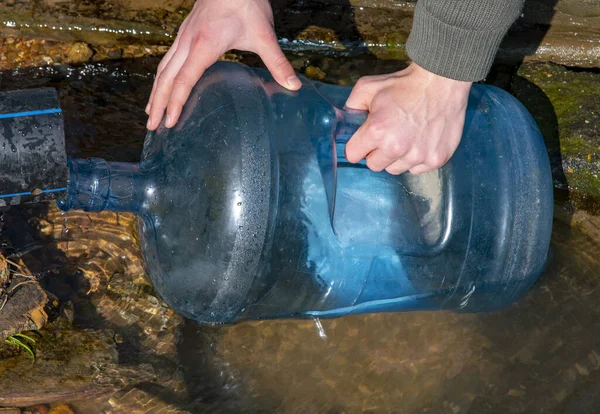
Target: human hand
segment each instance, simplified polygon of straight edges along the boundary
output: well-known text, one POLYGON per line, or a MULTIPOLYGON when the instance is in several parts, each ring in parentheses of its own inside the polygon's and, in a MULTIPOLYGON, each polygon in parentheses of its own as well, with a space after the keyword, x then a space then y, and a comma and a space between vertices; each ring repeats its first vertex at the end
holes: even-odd
POLYGON ((190 13, 181 26, 176 40, 158 66, 157 74, 146 111, 149 116, 147 127, 151 131, 157 128, 166 110, 168 114, 164 124, 168 129, 175 125, 191 91, 206 69, 216 62, 223 54, 232 49, 254 52, 260 56, 275 80, 282 86, 291 90, 297 90, 302 86, 292 67, 280 48, 274 31, 272 11, 268 0, 198 0, 190 13))
POLYGON ((366 157, 366 164, 373 171, 385 170, 392 174, 400 174, 408 170, 413 174, 420 174, 440 167, 448 161, 458 146, 462 136, 468 99, 471 83, 452 80, 432 73, 413 63, 409 67, 402 71, 387 75, 364 77, 359 80, 353 89, 346 103, 347 108, 370 111, 366 122, 359 128, 346 145, 346 157, 349 162, 356 163, 366 157))

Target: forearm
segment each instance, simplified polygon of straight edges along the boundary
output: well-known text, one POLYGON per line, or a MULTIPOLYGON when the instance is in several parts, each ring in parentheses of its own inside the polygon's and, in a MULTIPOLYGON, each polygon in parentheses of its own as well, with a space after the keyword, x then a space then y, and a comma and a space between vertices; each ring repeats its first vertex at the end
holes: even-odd
POLYGON ((464 81, 477 81, 483 79, 489 71, 500 44, 506 33, 520 13, 524 0, 419 0, 416 6, 412 30, 407 43, 407 53, 414 62, 431 72, 449 78, 464 81))

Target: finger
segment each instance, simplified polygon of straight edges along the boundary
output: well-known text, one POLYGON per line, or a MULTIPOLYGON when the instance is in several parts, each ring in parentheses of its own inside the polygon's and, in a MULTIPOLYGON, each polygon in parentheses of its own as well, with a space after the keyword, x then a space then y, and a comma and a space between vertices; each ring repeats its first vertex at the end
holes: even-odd
POLYGON ((367 120, 353 135, 346 145, 345 150, 345 158, 351 163, 357 163, 363 159, 377 147, 377 141, 370 136, 369 131, 369 117, 367 120))
POLYGON ((378 172, 382 171, 387 168, 390 164, 394 163, 395 159, 388 154, 385 150, 379 148, 370 152, 366 157, 366 164, 369 169, 373 171, 378 172))
POLYGON ((395 175, 399 175, 408 171, 410 167, 410 163, 403 159, 400 159, 387 166, 385 169, 389 174, 395 175))
POLYGON ((436 168, 431 166, 427 164, 420 164, 409 169, 410 174, 416 175, 426 173, 436 169, 436 168))
POLYGON ((264 90, 268 97, 272 97, 279 94, 283 94, 287 96, 292 96, 293 92, 283 87, 278 83, 273 81, 269 81, 271 82, 264 82, 264 90))
POLYGON ((206 69, 215 63, 221 55, 220 51, 215 49, 209 45, 197 43, 191 51, 178 73, 175 77, 173 83, 173 88, 168 102, 166 127, 170 128, 176 124, 180 116, 182 108, 186 103, 193 88, 204 73, 206 69))
POLYGON ((151 109, 156 90, 158 82, 158 80, 164 69, 167 66, 177 49, 177 45, 178 44, 174 43, 165 56, 164 56, 159 65, 154 79, 153 85, 148 103, 146 107, 145 112, 150 116, 150 109, 151 109))
POLYGON ((154 98, 156 91, 158 80, 165 67, 169 62, 173 54, 175 53, 176 49, 175 45, 168 50, 168 52, 163 58, 160 63, 155 76, 151 93, 149 98, 148 103, 145 109, 146 114, 149 115, 153 104, 154 98))
POLYGON ((180 27, 178 34, 174 42, 169 49, 159 64, 157 70, 150 96, 146 107, 145 111, 149 116, 152 105, 157 85, 157 81, 165 67, 168 65, 172 57, 176 52, 180 43, 181 35, 185 30, 189 22, 189 15, 184 21, 180 27))
POLYGON ((361 77, 352 89, 352 90, 345 104, 345 107, 358 110, 369 110, 371 102, 377 90, 376 86, 375 77, 361 77))
POLYGON ((157 128, 163 116, 169 100, 173 87, 173 80, 184 63, 189 52, 189 48, 182 44, 180 46, 171 59, 156 81, 157 85, 153 100, 147 125, 147 129, 152 130, 157 128))
POLYGON ((288 90, 297 90, 301 88, 302 84, 290 63, 282 51, 274 34, 264 45, 257 50, 258 53, 276 82, 288 90))
POLYGON ((150 95, 148 102, 145 108, 145 113, 148 115, 150 115, 150 110, 152 106, 153 98, 155 93, 156 85, 156 77, 155 77, 150 95))
POLYGON ((416 147, 412 147, 406 154, 401 157, 396 157, 396 160, 386 167, 385 170, 389 173, 394 175, 398 175, 410 170, 418 165, 425 164, 425 158, 420 150, 416 147))
POLYGON ((420 174, 435 170, 440 168, 447 163, 450 157, 448 154, 452 154, 453 151, 449 151, 444 147, 435 150, 432 154, 428 156, 426 160, 422 163, 410 168, 411 174, 420 174))

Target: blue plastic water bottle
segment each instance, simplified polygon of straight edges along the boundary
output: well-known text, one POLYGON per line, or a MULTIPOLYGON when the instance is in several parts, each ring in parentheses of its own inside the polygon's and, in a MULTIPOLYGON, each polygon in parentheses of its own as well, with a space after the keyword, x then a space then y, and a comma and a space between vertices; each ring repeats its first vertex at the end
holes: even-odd
POLYGON ((99 159, 69 160, 68 197, 58 202, 62 209, 130 211, 139 215, 139 239, 149 275, 159 295, 177 311, 199 322, 217 324, 251 319, 301 317, 335 317, 358 313, 448 309, 468 312, 497 309, 518 299, 542 274, 548 254, 553 212, 553 193, 550 166, 542 136, 527 110, 509 94, 492 86, 474 85, 471 90, 462 142, 449 162, 440 169, 422 175, 374 173, 363 164, 349 164, 344 158, 344 144, 365 119, 365 113, 351 113, 341 110, 351 88, 312 82, 302 77, 303 89, 290 93, 277 85, 267 71, 220 61, 206 72, 193 91, 175 128, 160 127, 147 135, 140 164, 112 163, 99 159))

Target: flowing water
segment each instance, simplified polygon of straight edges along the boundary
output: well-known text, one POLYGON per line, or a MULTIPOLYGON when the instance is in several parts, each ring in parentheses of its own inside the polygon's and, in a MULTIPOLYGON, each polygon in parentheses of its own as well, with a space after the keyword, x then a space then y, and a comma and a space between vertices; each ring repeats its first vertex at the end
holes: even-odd
MULTIPOLYGON (((94 377, 94 384, 132 384, 119 391, 105 391, 87 399, 73 394, 62 399, 81 413, 166 412, 397 413, 593 413, 600 404, 600 308, 596 296, 600 282, 600 220, 591 214, 569 210, 568 202, 561 199, 552 241, 552 259, 548 269, 526 297, 503 311, 479 315, 438 312, 370 315, 328 320, 246 322, 234 326, 206 327, 184 320, 164 307, 154 296, 144 275, 130 215, 71 213, 64 215, 51 205, 14 209, 5 215, 4 226, 10 230, 15 248, 24 252, 29 267, 42 274, 45 287, 73 305, 74 323, 80 329, 110 329, 118 350, 118 362, 94 377), (21 225, 31 226, 26 238, 21 231, 21 225)), ((59 88, 65 119, 68 153, 75 157, 99 156, 116 161, 137 161, 145 133, 145 106, 157 60, 140 60, 78 67, 35 68, 2 74, 2 88, 50 86, 59 88)), ((331 81, 351 82, 361 75, 390 71, 392 63, 320 60, 319 65, 331 81)), ((297 57, 296 66, 304 65, 305 57, 297 57)))

